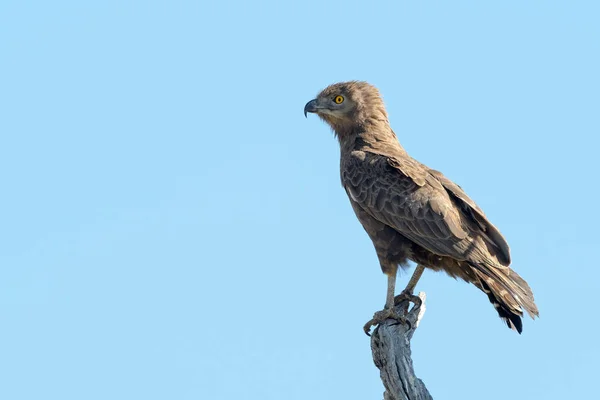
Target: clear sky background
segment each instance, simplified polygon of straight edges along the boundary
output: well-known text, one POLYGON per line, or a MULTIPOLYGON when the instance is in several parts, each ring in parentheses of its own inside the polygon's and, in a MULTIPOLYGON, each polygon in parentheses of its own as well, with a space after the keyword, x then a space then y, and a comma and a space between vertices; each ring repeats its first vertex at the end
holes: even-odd
POLYGON ((354 78, 377 84, 385 98, 393 128, 411 155, 459 183, 502 231, 511 245, 514 267, 533 287, 542 318, 525 320, 521 337, 504 326, 485 296, 473 287, 427 271, 417 289, 428 293, 427 312, 412 342, 416 371, 436 399, 539 399, 594 398, 599 368, 598 279, 600 84, 600 4, 596 1, 392 1, 388 2, 318 1, 101 1, 3 1, 0 9, 0 399, 379 399, 383 390, 362 326, 384 303, 386 284, 370 241, 355 218, 339 182, 339 149, 332 133, 315 115, 304 120, 303 105, 328 84, 354 78))

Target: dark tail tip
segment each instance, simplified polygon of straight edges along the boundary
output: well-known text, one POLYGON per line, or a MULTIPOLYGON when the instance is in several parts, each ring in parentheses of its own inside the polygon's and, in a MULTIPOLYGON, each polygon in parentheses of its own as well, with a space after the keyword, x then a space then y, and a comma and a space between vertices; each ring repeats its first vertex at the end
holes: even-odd
POLYGON ((490 288, 485 282, 484 280, 481 280, 482 289, 487 295, 490 301, 498 312, 499 316, 507 325, 511 329, 521 334, 523 327, 521 316, 513 312, 505 305, 498 300, 495 296, 490 288))
MULTIPOLYGON (((516 331, 521 335, 523 327, 521 317, 505 309, 501 305, 497 310, 500 317, 507 325, 511 329, 516 331)), ((493 304, 496 306, 496 303, 493 304)))

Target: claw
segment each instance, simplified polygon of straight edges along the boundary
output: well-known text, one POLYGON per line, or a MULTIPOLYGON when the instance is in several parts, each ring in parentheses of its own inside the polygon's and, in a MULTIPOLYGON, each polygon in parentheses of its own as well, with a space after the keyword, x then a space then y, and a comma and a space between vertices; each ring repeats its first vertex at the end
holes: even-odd
POLYGON ((364 331, 367 336, 371 336, 370 333, 371 327, 382 323, 388 319, 393 319, 399 321, 400 323, 407 324, 410 326, 412 325, 405 317, 398 314, 393 308, 390 308, 379 311, 374 314, 373 318, 366 323, 363 328, 364 331))
POLYGON ((407 300, 415 305, 416 308, 421 307, 422 303, 422 301, 420 297, 408 292, 403 292, 394 298, 394 304, 395 306, 399 305, 402 301, 407 300))
POLYGON ((409 331, 413 329, 413 325, 409 319, 403 317, 401 321, 397 323, 391 324, 392 326, 397 325, 400 323, 403 323, 407 325, 409 331))

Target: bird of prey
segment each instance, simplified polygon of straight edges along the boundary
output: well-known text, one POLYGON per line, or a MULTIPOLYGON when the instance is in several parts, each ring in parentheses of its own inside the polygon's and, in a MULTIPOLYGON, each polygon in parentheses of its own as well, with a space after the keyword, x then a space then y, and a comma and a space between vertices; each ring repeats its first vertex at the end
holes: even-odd
POLYGON ((415 300, 412 291, 425 268, 445 272, 452 277, 461 279, 474 285, 486 294, 501 318, 510 328, 521 333, 523 309, 533 318, 539 315, 532 292, 525 280, 509 267, 511 261, 508 244, 497 228, 489 222, 483 212, 459 186, 437 171, 429 168, 409 156, 399 142, 389 124, 387 112, 378 90, 367 82, 352 81, 331 84, 305 105, 303 114, 315 113, 331 127, 339 141, 341 152, 341 181, 355 213, 374 245, 382 271, 388 278, 385 308, 363 327, 368 335, 371 327, 389 318, 402 319, 394 310, 394 305, 403 299, 415 300), (395 297, 395 284, 398 266, 406 267, 409 259, 418 265, 407 287, 399 296, 395 297))

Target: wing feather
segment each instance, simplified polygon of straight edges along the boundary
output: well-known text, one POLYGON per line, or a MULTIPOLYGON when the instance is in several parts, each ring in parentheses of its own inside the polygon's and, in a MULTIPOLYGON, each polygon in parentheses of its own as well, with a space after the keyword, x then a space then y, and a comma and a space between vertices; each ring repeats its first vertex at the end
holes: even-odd
POLYGON ((508 254, 508 246, 496 228, 488 222, 483 213, 469 197, 457 186, 438 172, 430 170, 410 157, 398 158, 361 151, 360 157, 348 157, 342 168, 342 181, 350 197, 355 201, 372 217, 392 227, 397 231, 420 246, 436 254, 453 257, 458 260, 470 259, 475 255, 485 256, 479 252, 473 250, 473 233, 481 233, 503 256, 508 254))
POLYGON ((479 227, 480 232, 487 245, 490 253, 495 255, 500 263, 505 266, 511 265, 510 250, 508 244, 503 236, 499 231, 486 217, 484 213, 470 197, 463 191, 461 187, 450 180, 438 171, 429 169, 429 173, 440 181, 443 186, 461 207, 461 208, 479 227))

